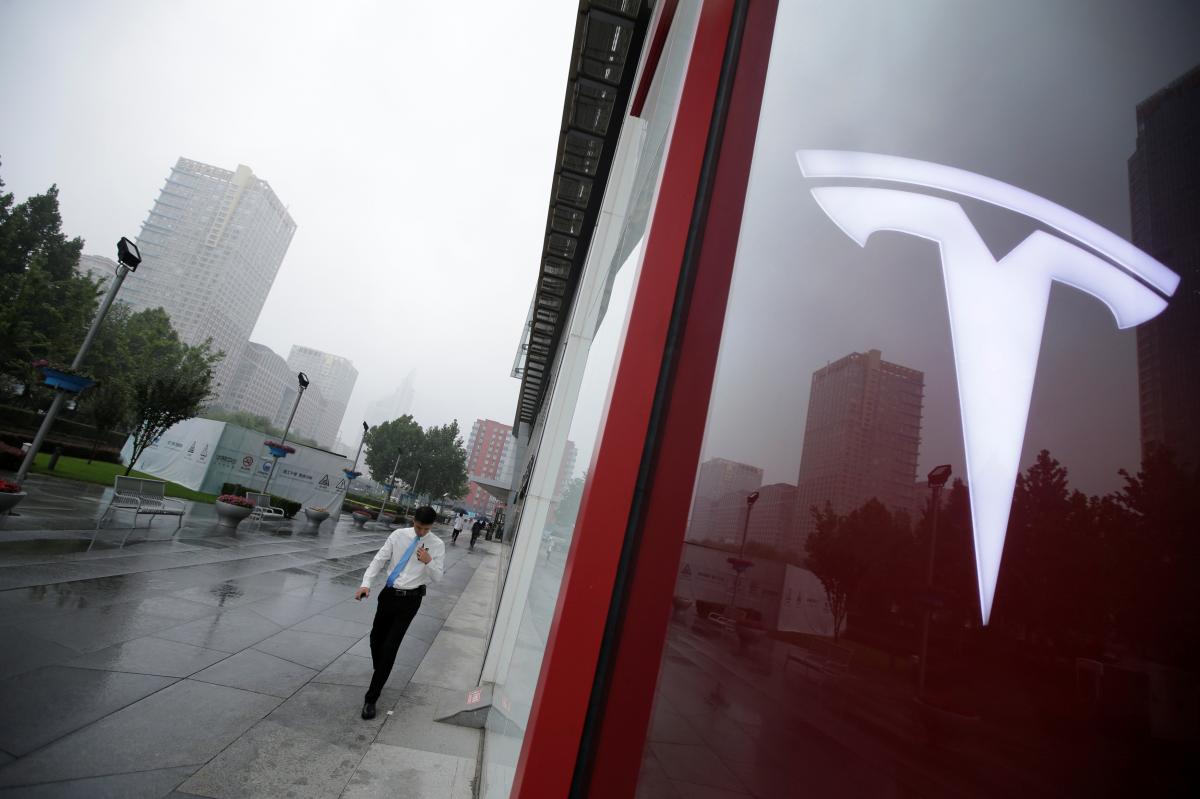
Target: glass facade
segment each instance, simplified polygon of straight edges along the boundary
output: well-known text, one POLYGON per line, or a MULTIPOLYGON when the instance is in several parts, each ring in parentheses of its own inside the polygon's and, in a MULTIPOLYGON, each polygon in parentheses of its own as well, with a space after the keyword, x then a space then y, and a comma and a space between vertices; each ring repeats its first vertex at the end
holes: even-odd
POLYGON ((587 470, 603 420, 612 374, 624 346, 624 327, 637 278, 642 241, 655 196, 700 5, 697 0, 679 3, 640 117, 626 122, 610 189, 615 194, 605 210, 578 293, 547 404, 530 435, 532 453, 525 458, 517 508, 505 523, 517 532, 503 543, 501 601, 484 669, 484 680, 494 684, 493 703, 484 734, 483 797, 497 797, 509 795, 531 708, 587 478, 587 470))
POLYGON ((671 606, 630 611, 670 616, 637 791, 643 797, 1168 795, 1195 789, 1200 727, 1200 552, 1197 546, 1195 392, 1198 261, 1194 241, 1200 89, 1197 10, 1181 3, 880 3, 781 2, 717 365, 671 606))

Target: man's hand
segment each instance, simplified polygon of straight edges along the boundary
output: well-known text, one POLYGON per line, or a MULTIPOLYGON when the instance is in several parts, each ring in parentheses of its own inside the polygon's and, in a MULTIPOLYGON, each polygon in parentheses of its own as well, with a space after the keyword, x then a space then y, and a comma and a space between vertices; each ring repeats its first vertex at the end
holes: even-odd
POLYGON ((426 548, 422 544, 416 551, 416 555, 419 561, 424 564, 428 564, 432 559, 432 557, 426 548))
POLYGON ((362 599, 369 596, 370 590, 368 587, 360 587, 355 594, 355 599, 360 601, 362 599))

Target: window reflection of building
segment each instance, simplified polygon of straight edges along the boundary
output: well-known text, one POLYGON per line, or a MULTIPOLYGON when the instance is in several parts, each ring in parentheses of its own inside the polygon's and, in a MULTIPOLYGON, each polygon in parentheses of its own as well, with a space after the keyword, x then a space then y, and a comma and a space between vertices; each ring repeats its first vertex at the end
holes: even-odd
POLYGON ((814 372, 798 481, 794 523, 797 531, 790 548, 802 551, 805 539, 813 531, 812 507, 823 508, 828 502, 836 513, 847 513, 875 497, 893 511, 911 512, 914 505, 921 426, 924 375, 919 371, 884 361, 879 350, 851 354, 814 372))
POLYGON ((1179 273, 1183 286, 1162 314, 1137 329, 1142 449, 1164 445, 1193 466, 1200 464, 1200 427, 1195 418, 1200 402, 1200 358, 1197 354, 1197 343, 1200 339, 1200 296, 1195 287, 1200 278, 1200 198, 1195 188, 1200 184, 1200 151, 1196 147, 1200 121, 1200 66, 1137 105, 1137 148, 1129 162, 1130 190, 1134 243, 1179 273))

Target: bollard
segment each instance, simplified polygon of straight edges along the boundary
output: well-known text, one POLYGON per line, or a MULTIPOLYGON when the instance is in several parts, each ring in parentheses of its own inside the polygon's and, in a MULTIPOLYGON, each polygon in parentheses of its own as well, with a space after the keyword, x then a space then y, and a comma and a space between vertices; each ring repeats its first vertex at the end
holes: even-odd
POLYGON ((51 471, 55 470, 58 460, 62 453, 62 449, 61 446, 56 446, 49 460, 48 469, 51 471))

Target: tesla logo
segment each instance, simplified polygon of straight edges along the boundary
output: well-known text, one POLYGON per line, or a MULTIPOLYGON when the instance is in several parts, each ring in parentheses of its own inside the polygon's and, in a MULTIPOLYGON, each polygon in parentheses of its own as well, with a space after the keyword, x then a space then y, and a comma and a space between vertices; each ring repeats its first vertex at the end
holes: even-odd
POLYGON ((1005 183, 951 167, 899 157, 845 151, 801 150, 796 155, 806 178, 875 181, 906 184, 969 197, 1023 214, 1062 235, 1037 230, 997 262, 957 202, 913 191, 862 185, 816 187, 811 191, 822 210, 860 246, 876 231, 897 231, 932 240, 939 245, 948 306, 963 429, 982 619, 986 625, 990 616, 1025 430, 1051 283, 1057 280, 1093 296, 1109 307, 1119 328, 1131 328, 1160 314, 1180 279, 1166 266, 1109 231, 1055 203, 1005 183))

